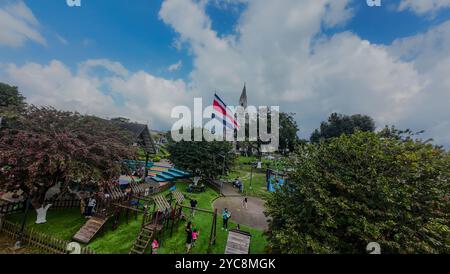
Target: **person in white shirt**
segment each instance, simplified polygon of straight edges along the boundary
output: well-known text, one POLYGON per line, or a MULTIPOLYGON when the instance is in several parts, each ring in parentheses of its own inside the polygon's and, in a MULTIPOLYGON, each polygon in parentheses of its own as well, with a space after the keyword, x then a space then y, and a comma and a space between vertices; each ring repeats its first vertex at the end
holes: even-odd
POLYGON ((91 196, 89 199, 86 211, 86 215, 87 217, 91 217, 94 209, 96 205, 96 201, 94 197, 95 196, 91 196))

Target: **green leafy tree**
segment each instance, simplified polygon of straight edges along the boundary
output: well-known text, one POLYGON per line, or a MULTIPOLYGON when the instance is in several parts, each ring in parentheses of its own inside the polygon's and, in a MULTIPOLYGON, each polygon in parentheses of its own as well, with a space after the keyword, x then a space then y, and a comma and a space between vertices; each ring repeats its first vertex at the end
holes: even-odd
POLYGON ((59 111, 52 108, 38 108, 33 106, 26 109, 24 113, 20 116, 17 125, 13 128, 5 128, 0 131, 0 188, 11 190, 21 189, 30 198, 35 210, 42 207, 47 190, 58 183, 65 185, 75 181, 81 184, 95 184, 100 188, 120 174, 122 159, 134 159, 137 151, 132 145, 132 138, 130 134, 118 128, 112 122, 91 116, 84 116, 77 113, 59 111))
POLYGON ((383 253, 450 253, 450 205, 449 201, 450 187, 450 153, 441 148, 410 138, 392 138, 369 132, 358 132, 352 135, 343 135, 328 142, 300 146, 290 161, 289 179, 281 191, 274 194, 267 203, 268 213, 271 219, 269 227, 269 251, 276 253, 364 253, 368 242, 379 242, 383 253))
POLYGON ((25 97, 22 96, 18 90, 18 88, 7 84, 3 83, 0 82, 0 108, 11 107, 15 107, 23 110, 26 105, 25 102, 25 97))
POLYGON ((4 83, 0 83, 0 127, 10 127, 17 119, 19 114, 23 112, 26 106, 25 99, 18 90, 18 88, 4 83))
POLYGON ((285 152, 288 150, 292 152, 295 148, 299 141, 297 134, 299 130, 298 126, 294 118, 295 113, 280 113, 280 124, 279 135, 280 139, 279 142, 279 151, 285 152))
POLYGON ((231 170, 232 167, 236 158, 233 149, 232 143, 219 141, 208 142, 204 140, 199 142, 193 141, 184 141, 176 142, 170 140, 166 150, 170 153, 170 159, 176 166, 188 171, 195 176, 199 176, 210 179, 214 179, 231 170))
POLYGON ((334 113, 329 117, 327 122, 322 122, 320 128, 315 130, 312 134, 310 140, 311 142, 316 143, 322 140, 326 140, 337 137, 341 136, 343 134, 353 134, 356 130, 373 132, 375 129, 375 123, 372 118, 366 115, 362 115, 358 114, 350 116, 334 113))
MULTIPOLYGON (((263 118, 258 112, 256 119, 250 120, 251 118, 247 117, 245 125, 245 134, 246 138, 245 141, 241 141, 237 142, 237 146, 238 150, 245 152, 246 156, 258 156, 260 160, 262 156, 262 146, 270 144, 270 142, 266 142, 261 140, 260 135, 260 123, 263 118), (250 123, 256 126, 256 130, 258 138, 255 140, 249 141, 250 131, 250 123)), ((299 130, 298 126, 294 118, 295 113, 285 113, 281 112, 279 115, 279 145, 278 150, 282 152, 293 151, 299 140, 297 134, 299 130)), ((272 131, 271 126, 271 117, 276 114, 268 110, 268 114, 266 118, 267 132, 270 135, 272 131)), ((235 137, 238 136, 236 132, 235 137)))

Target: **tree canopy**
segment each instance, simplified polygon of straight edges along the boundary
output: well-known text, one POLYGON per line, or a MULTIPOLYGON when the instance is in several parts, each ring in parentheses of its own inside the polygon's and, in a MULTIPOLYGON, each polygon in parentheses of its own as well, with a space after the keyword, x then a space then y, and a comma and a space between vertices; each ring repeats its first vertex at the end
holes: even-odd
POLYGON ((284 152, 288 150, 292 152, 295 148, 299 141, 297 134, 299 130, 298 126, 294 118, 294 113, 280 113, 280 127, 279 138, 280 136, 279 145, 279 150, 284 152))
POLYGON ((10 127, 15 121, 20 113, 23 112, 26 106, 25 97, 19 92, 17 87, 11 86, 0 82, 0 127, 10 127))
POLYGON ((16 107, 22 109, 25 107, 25 97, 20 94, 22 93, 19 92, 17 87, 11 86, 7 84, 3 83, 0 82, 0 108, 11 107, 16 107))
POLYGON ((32 106, 27 108, 19 118, 18 123, 12 128, 6 128, 0 131, 0 187, 10 189, 21 189, 32 198, 34 207, 39 207, 47 190, 58 182, 66 183, 74 181, 82 184, 89 183, 102 184, 119 175, 122 160, 126 158, 135 158, 136 150, 132 146, 132 137, 126 132, 118 128, 108 121, 92 116, 86 116, 71 112, 59 111, 52 108, 39 108, 32 106))
POLYGON ((208 142, 204 140, 199 142, 191 141, 185 141, 175 142, 171 139, 167 146, 167 149, 170 154, 170 160, 176 165, 188 171, 195 176, 201 176, 210 179, 214 179, 226 172, 230 171, 234 163, 236 157, 233 151, 232 143, 219 141, 208 142))
POLYGON ((268 235, 270 251, 276 253, 364 253, 368 242, 379 242, 383 253, 450 253, 450 205, 449 201, 450 187, 450 153, 438 147, 410 138, 393 138, 370 132, 358 132, 352 135, 343 135, 328 142, 300 146, 290 160, 291 171, 288 180, 280 191, 276 192, 267 203, 268 213, 271 218, 268 235))
POLYGON ((350 116, 334 113, 329 117, 327 122, 322 122, 320 128, 315 130, 312 134, 310 140, 311 142, 316 143, 322 140, 326 140, 337 137, 341 136, 343 134, 353 134, 356 130, 373 132, 375 129, 375 124, 374 120, 370 117, 366 115, 362 115, 358 114, 350 116))

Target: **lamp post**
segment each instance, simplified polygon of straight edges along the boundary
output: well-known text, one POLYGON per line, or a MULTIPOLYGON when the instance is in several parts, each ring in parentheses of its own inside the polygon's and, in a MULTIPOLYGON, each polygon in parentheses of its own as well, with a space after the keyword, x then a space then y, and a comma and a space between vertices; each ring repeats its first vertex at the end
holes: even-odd
POLYGON ((252 183, 253 173, 253 169, 254 167, 252 163, 251 168, 250 182, 249 187, 251 191, 252 189, 252 183))
MULTIPOLYGON (((226 154, 222 155, 223 154, 219 154, 217 155, 223 158, 222 174, 223 177, 225 174, 225 168, 226 154)), ((221 183, 220 194, 222 194, 223 184, 223 179, 221 183)))

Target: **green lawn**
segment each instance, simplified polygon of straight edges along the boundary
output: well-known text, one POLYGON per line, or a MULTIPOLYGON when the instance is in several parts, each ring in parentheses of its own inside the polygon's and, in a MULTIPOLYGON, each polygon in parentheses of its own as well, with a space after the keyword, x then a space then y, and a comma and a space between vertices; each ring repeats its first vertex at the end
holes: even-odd
MULTIPOLYGON (((122 219, 120 226, 114 231, 111 230, 111 220, 107 225, 105 232, 97 236, 88 246, 100 254, 128 254, 140 229, 141 223, 141 217, 136 220, 131 216, 128 224, 122 219)), ((36 213, 30 210, 27 220, 27 227, 32 227, 37 230, 63 240, 71 240, 73 236, 85 222, 86 220, 80 213, 79 209, 49 209, 47 217, 47 223, 39 225, 34 224, 36 213)), ((170 229, 167 230, 160 241, 160 254, 173 254, 184 253, 186 235, 184 231, 185 222, 180 222, 180 224, 174 228, 174 234, 170 238, 170 229)), ((197 212, 195 216, 192 220, 195 228, 199 229, 200 233, 198 241, 192 251, 195 254, 206 254, 208 251, 208 243, 211 229, 212 219, 211 214, 197 212)), ((180 182, 176 184, 178 190, 182 191, 187 198, 194 197, 198 202, 198 208, 213 210, 212 203, 218 196, 216 192, 210 188, 206 188, 206 192, 197 194, 186 193, 187 183, 180 182)), ((257 230, 241 226, 241 229, 252 233, 251 249, 251 253, 256 254, 264 253, 264 249, 266 245, 266 240, 262 231, 257 230)), ((216 244, 212 246, 210 252, 216 254, 224 254, 227 237, 227 232, 221 230, 221 220, 219 211, 217 235, 216 244)), ((14 215, 9 217, 9 220, 20 223, 21 219, 21 215, 14 215)), ((236 223, 230 222, 230 228, 236 227, 236 223)), ((189 215, 189 210, 186 210, 184 214, 189 215)), ((188 200, 184 203, 188 206, 188 200)), ((169 194, 167 190, 164 194, 169 194)))
POLYGON ((240 178, 244 185, 244 191, 245 195, 266 199, 270 194, 267 190, 266 175, 263 170, 253 169, 253 174, 251 171, 251 167, 244 165, 238 165, 224 178, 227 180, 233 180, 238 177, 240 178))
MULTIPOLYGON (((36 218, 36 213, 34 210, 30 210, 27 219, 26 227, 36 229, 34 230, 39 231, 63 240, 71 240, 73 236, 86 221, 84 217, 81 214, 79 209, 52 209, 50 208, 47 214, 47 224, 35 224, 36 218)), ((21 223, 23 214, 17 214, 8 217, 8 220, 18 223, 21 223)))
MULTIPOLYGON (((212 214, 204 213, 197 211, 194 217, 189 217, 193 224, 193 228, 199 229, 200 234, 196 244, 191 253, 196 254, 204 254, 208 252, 208 245, 210 236, 212 221, 212 214)), ((163 239, 161 249, 158 251, 162 254, 177 254, 185 252, 185 245, 186 235, 184 229, 184 222, 179 225, 174 233, 173 237, 169 237, 169 230, 163 239)), ((213 210, 212 202, 220 196, 212 188, 207 188, 205 193, 197 193, 195 194, 186 192, 187 184, 180 182, 176 184, 178 190, 182 191, 186 198, 189 198, 184 202, 185 206, 189 204, 189 199, 192 198, 196 199, 198 203, 197 207, 202 209, 213 210)), ((251 253, 255 254, 259 254, 263 253, 266 245, 266 240, 262 231, 242 226, 241 225, 241 230, 249 231, 252 235, 251 248, 251 253)), ((226 231, 221 229, 222 223, 220 212, 218 212, 216 244, 211 246, 211 253, 216 254, 223 254, 225 250, 225 247, 228 235, 226 231)), ((235 223, 230 221, 229 226, 231 228, 237 227, 235 223)), ((189 209, 185 209, 184 212, 186 216, 190 216, 189 209)))

